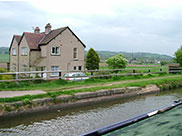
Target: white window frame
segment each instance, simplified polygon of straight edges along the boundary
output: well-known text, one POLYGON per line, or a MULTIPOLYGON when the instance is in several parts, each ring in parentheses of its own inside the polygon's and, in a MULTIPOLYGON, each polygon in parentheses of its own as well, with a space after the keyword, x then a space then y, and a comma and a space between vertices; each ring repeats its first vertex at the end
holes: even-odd
POLYGON ((12 48, 12 55, 15 55, 13 56, 17 55, 16 50, 16 48, 12 48))
POLYGON ((23 55, 23 56, 27 55, 27 51, 28 53, 27 48, 28 47, 22 47, 21 50, 21 55, 23 55))
POLYGON ((60 47, 56 46, 52 46, 54 47, 51 47, 51 55, 60 55, 60 47), (53 52, 53 48, 55 51, 56 52, 53 52))
POLYGON ((78 48, 74 48, 73 49, 73 59, 77 59, 78 57, 78 48), (75 58, 75 54, 76 52, 76 57, 75 58), (74 50, 76 49, 76 51, 74 50))
MULTIPOLYGON (((51 66, 51 71, 58 71, 59 70, 59 66, 51 66)), ((51 76, 59 76, 59 72, 51 72, 51 76)))

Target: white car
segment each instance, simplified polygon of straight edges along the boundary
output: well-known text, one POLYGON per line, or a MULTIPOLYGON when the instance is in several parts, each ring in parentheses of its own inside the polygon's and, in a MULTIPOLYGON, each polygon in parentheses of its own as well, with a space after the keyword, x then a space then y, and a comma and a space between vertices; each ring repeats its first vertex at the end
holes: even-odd
POLYGON ((69 73, 65 74, 63 79, 69 81, 79 81, 89 79, 89 77, 85 74, 81 72, 72 72, 74 73, 69 73))

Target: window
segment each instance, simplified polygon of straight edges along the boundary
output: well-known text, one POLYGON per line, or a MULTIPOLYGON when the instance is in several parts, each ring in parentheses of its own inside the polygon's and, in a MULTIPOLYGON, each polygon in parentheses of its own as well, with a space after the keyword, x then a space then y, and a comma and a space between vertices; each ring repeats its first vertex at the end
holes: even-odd
POLYGON ((74 65, 73 70, 76 70, 76 66, 75 67, 74 65))
POLYGON ((79 70, 81 71, 82 70, 82 66, 79 66, 78 69, 79 70))
POLYGON ((51 50, 51 55, 60 55, 60 47, 52 47, 51 50))
MULTIPOLYGON (((51 66, 51 71, 57 71, 59 70, 59 66, 51 66)), ((52 72, 51 75, 52 76, 59 76, 59 72, 52 72)))
POLYGON ((76 59, 77 57, 77 48, 74 48, 73 51, 73 58, 76 59))
POLYGON ((16 55, 16 48, 13 48, 12 51, 12 55, 16 55))
POLYGON ((12 71, 16 72, 16 64, 13 64, 12 67, 12 71))
POLYGON ((27 48, 26 47, 22 47, 21 54, 22 55, 27 55, 27 48))

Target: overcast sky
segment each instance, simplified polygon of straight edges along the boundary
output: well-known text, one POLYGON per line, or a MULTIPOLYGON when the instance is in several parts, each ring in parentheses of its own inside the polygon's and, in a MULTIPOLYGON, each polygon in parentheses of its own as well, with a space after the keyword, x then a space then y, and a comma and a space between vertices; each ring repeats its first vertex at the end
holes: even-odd
POLYGON ((137 52, 147 52, 165 54, 173 56, 174 52, 182 45, 182 0, 61 0, 57 1, 53 0, 49 1, 40 1, 36 0, 34 1, 0 1, 0 47, 9 47, 12 38, 15 33, 20 35, 24 32, 33 32, 33 27, 39 26, 42 32, 47 23, 51 24, 53 29, 60 28, 60 27, 69 26, 78 37, 84 42, 87 47, 86 50, 92 47, 96 50, 118 51, 137 52))

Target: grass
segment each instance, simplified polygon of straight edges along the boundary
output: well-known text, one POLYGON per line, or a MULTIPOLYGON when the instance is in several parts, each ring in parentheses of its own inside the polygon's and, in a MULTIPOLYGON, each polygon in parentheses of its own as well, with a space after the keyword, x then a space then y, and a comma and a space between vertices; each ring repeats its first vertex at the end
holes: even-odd
MULTIPOLYGON (((54 98, 61 95, 74 95, 75 93, 82 92, 88 92, 100 90, 105 89, 120 88, 125 87, 136 86, 141 87, 145 87, 145 86, 150 84, 154 84, 161 87, 162 86, 167 84, 168 85, 172 85, 176 87, 177 86, 182 85, 182 76, 178 76, 174 77, 173 76, 171 77, 167 76, 161 79, 149 80, 147 80, 137 81, 119 84, 117 84, 109 86, 99 86, 88 88, 75 89, 67 90, 64 91, 60 89, 56 91, 52 91, 45 93, 47 94, 30 95, 21 96, 17 97, 7 98, 0 98, 0 102, 11 102, 22 101, 29 102, 29 100, 33 100, 33 99, 49 97, 54 98)), ((93 81, 88 81, 91 82, 93 81)), ((164 87, 163 89, 165 89, 164 87)))
POLYGON ((0 54, 0 62, 9 62, 9 54, 0 54))
POLYGON ((151 74, 145 74, 147 75, 139 76, 113 76, 112 78, 106 79, 94 78, 90 78, 90 79, 78 82, 68 82, 64 80, 60 80, 46 81, 42 80, 34 81, 22 81, 17 84, 14 82, 6 82, 0 83, 0 91, 5 91, 12 90, 10 91, 20 90, 18 91, 25 90, 38 90, 53 91, 59 89, 64 89, 83 86, 95 85, 107 83, 112 82, 128 80, 133 80, 144 79, 156 77, 169 76, 166 74, 155 74, 149 75, 151 74))
MULTIPOLYGON (((160 65, 154 64, 152 65, 144 65, 136 66, 138 65, 130 66, 129 65, 120 73, 124 73, 128 72, 126 73, 130 72, 128 73, 132 72, 133 68, 134 70, 135 68, 136 72, 141 72, 139 73, 144 72, 148 72, 149 68, 151 71, 152 72, 159 72, 161 68, 163 72, 167 72, 168 70, 168 69, 167 65, 162 66, 160 65)), ((100 67, 100 70, 105 70, 110 68, 106 66, 104 67, 100 67)))

